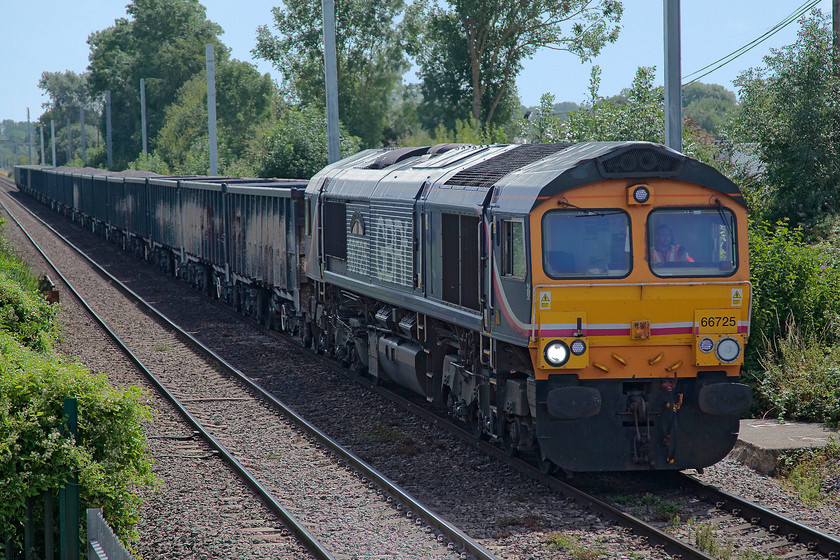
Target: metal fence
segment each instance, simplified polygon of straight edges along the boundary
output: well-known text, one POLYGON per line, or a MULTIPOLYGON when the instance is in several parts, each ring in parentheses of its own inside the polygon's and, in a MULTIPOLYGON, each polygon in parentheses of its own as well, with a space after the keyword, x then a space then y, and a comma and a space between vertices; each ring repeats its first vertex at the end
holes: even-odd
POLYGON ((87 550, 88 560, 134 560, 131 555, 123 546, 103 517, 101 509, 87 509, 87 550))

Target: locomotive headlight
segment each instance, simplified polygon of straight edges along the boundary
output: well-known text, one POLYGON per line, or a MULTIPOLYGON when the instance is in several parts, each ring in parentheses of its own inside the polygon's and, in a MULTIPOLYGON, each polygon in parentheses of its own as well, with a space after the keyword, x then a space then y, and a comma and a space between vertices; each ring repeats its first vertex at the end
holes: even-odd
POLYGON ((737 340, 731 337, 726 337, 719 340, 715 348, 715 354, 720 361, 724 363, 730 363, 736 360, 741 355, 741 346, 737 340))
POLYGON ((704 337, 700 339, 698 344, 699 350, 704 353, 710 353, 714 347, 714 342, 712 338, 708 337, 704 337))
POLYGON ((546 345, 544 352, 545 359, 548 364, 554 367, 559 367, 565 364, 568 360, 570 356, 570 350, 568 345, 564 342, 559 340, 555 340, 546 345))
POLYGON ((577 339, 571 342, 570 349, 571 353, 576 356, 582 356, 586 351, 587 346, 585 340, 577 339))

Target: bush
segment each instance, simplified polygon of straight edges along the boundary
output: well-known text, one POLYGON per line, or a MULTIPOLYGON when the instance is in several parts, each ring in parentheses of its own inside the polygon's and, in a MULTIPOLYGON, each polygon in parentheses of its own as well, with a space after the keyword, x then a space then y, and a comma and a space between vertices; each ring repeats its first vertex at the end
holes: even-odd
POLYGON ((101 507, 114 530, 127 543, 134 537, 133 527, 138 517, 140 501, 137 491, 140 486, 154 483, 149 459, 140 423, 150 418, 149 410, 141 403, 142 394, 138 388, 123 391, 112 388, 104 375, 93 375, 80 365, 54 354, 49 347, 59 331, 55 321, 56 306, 49 306, 40 292, 37 279, 17 256, 9 243, 0 235, 0 528, 10 530, 14 539, 21 541, 20 526, 26 500, 60 488, 73 473, 78 473, 81 507, 101 507), (63 403, 68 396, 78 399, 79 442, 75 444, 63 434, 65 423, 63 403))
MULTIPOLYGON (((746 358, 747 369, 754 369, 759 363, 759 352, 762 347, 771 349, 776 348, 776 341, 784 339, 789 318, 793 318, 806 337, 812 334, 830 346, 837 340, 837 319, 840 314, 840 293, 836 288, 840 280, 840 269, 834 250, 828 244, 806 245, 801 229, 790 229, 785 219, 775 224, 751 222, 749 226, 750 263, 753 292, 750 344, 746 358), (766 338, 770 345, 762 344, 766 338)), ((774 361, 779 356, 764 356, 765 361, 774 361)))
POLYGON ((763 404, 781 419, 823 422, 835 426, 840 425, 840 347, 830 347, 823 344, 816 332, 805 333, 792 319, 788 321, 786 336, 775 341, 768 341, 765 355, 773 358, 761 360, 765 370, 758 386, 758 395, 763 404))
POLYGON ((38 280, 18 257, 13 248, 2 236, 5 228, 4 222, 0 219, 0 331, 7 332, 21 343, 36 350, 47 350, 60 331, 54 321, 57 308, 48 304, 38 289, 38 280))
MULTIPOLYGON (((327 131, 327 124, 324 110, 312 107, 290 108, 284 110, 279 120, 259 133, 257 138, 251 145, 244 159, 249 161, 245 162, 241 160, 232 168, 253 176, 308 179, 328 164, 327 131)), ((340 147, 341 157, 352 155, 360 149, 360 140, 356 137, 347 134, 342 125, 340 129, 340 147)))
POLYGON ((104 375, 92 375, 80 365, 48 353, 39 353, 25 347, 7 333, 0 332, 0 527, 13 527, 16 521, 23 518, 25 500, 60 488, 74 472, 78 473, 81 508, 101 507, 112 528, 126 542, 136 535, 132 532, 139 513, 138 485, 152 484, 151 464, 140 423, 150 417, 148 409, 140 404, 141 394, 138 388, 122 391, 110 387, 104 375), (79 442, 75 445, 62 434, 65 422, 62 403, 66 397, 78 398, 79 442))

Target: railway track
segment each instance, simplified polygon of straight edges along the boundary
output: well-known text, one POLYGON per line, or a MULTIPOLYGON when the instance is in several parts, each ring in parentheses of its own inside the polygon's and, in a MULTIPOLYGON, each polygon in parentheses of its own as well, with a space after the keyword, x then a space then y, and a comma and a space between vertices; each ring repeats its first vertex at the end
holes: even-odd
MULTIPOLYGON (((95 299, 100 303, 97 311, 86 301, 93 294, 74 289, 75 279, 67 278, 45 252, 38 248, 60 279, 102 327, 200 435, 279 518, 313 556, 320 559, 349 558, 359 554, 372 557, 407 557, 495 559, 489 552, 292 411, 167 318, 92 261, 103 277, 157 317, 137 320, 130 330, 118 327, 121 302, 115 289, 102 287, 95 299), (277 474, 294 468, 304 472, 305 482, 296 481, 297 488, 290 488, 287 480, 277 474), (394 538, 369 538, 389 526, 394 538), (332 503, 334 507, 311 508, 313 501, 332 503), (194 364, 187 369, 172 364, 194 364)), ((14 213, 3 207, 36 246, 14 213)), ((201 453, 196 448, 186 448, 185 454, 201 453)))
MULTIPOLYGON (((469 434, 451 425, 416 403, 404 401, 403 405, 414 414, 421 416, 430 425, 444 428, 454 435, 477 446, 481 451, 503 461, 511 468, 549 487, 597 512, 599 516, 632 527, 634 531, 644 536, 649 546, 662 549, 666 555, 687 558, 710 558, 687 543, 676 538, 667 531, 663 531, 620 510, 606 500, 593 500, 580 490, 558 479, 546 477, 533 467, 515 459, 507 457, 499 448, 482 442, 476 444, 469 434)), ((723 519, 723 510, 710 516, 718 524, 726 524, 736 529, 727 533, 726 538, 737 539, 737 533, 761 524, 773 529, 765 535, 761 550, 766 550, 769 556, 773 550, 781 550, 784 557, 816 558, 820 557, 837 558, 836 540, 817 531, 795 533, 791 528, 796 528, 797 523, 778 519, 769 511, 760 515, 746 514, 747 508, 741 505, 729 508, 739 510, 746 515, 746 521, 730 522, 723 519)), ((706 499, 711 503, 719 505, 724 508, 733 503, 733 497, 720 494, 706 499)), ((706 487, 701 490, 706 494, 713 494, 716 489, 706 487)), ((385 394, 384 390, 366 383, 370 389, 385 394)), ((401 400, 391 393, 386 397, 392 400, 401 400)))

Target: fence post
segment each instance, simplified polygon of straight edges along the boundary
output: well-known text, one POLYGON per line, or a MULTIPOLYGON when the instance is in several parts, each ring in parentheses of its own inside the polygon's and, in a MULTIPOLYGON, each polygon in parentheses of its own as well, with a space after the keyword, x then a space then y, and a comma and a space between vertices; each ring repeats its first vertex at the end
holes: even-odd
POLYGON ((5 535, 5 560, 16 560, 16 555, 14 547, 14 542, 12 537, 12 533, 8 530, 6 530, 5 535))
POLYGON ((47 490, 44 495, 44 531, 45 555, 44 560, 54 560, 54 522, 53 518, 54 512, 54 499, 52 490, 47 490))
MULTIPOLYGON (((79 505, 78 477, 74 472, 60 491, 59 517, 60 521, 60 560, 79 560, 80 556, 79 536, 80 536, 79 528, 80 522, 79 505)), ((68 434, 76 443, 78 428, 78 404, 76 398, 65 398, 64 403, 64 412, 67 419, 68 434)))
POLYGON ((25 499, 25 517, 24 540, 24 560, 32 560, 33 556, 34 546, 34 502, 33 498, 29 497, 25 499))

